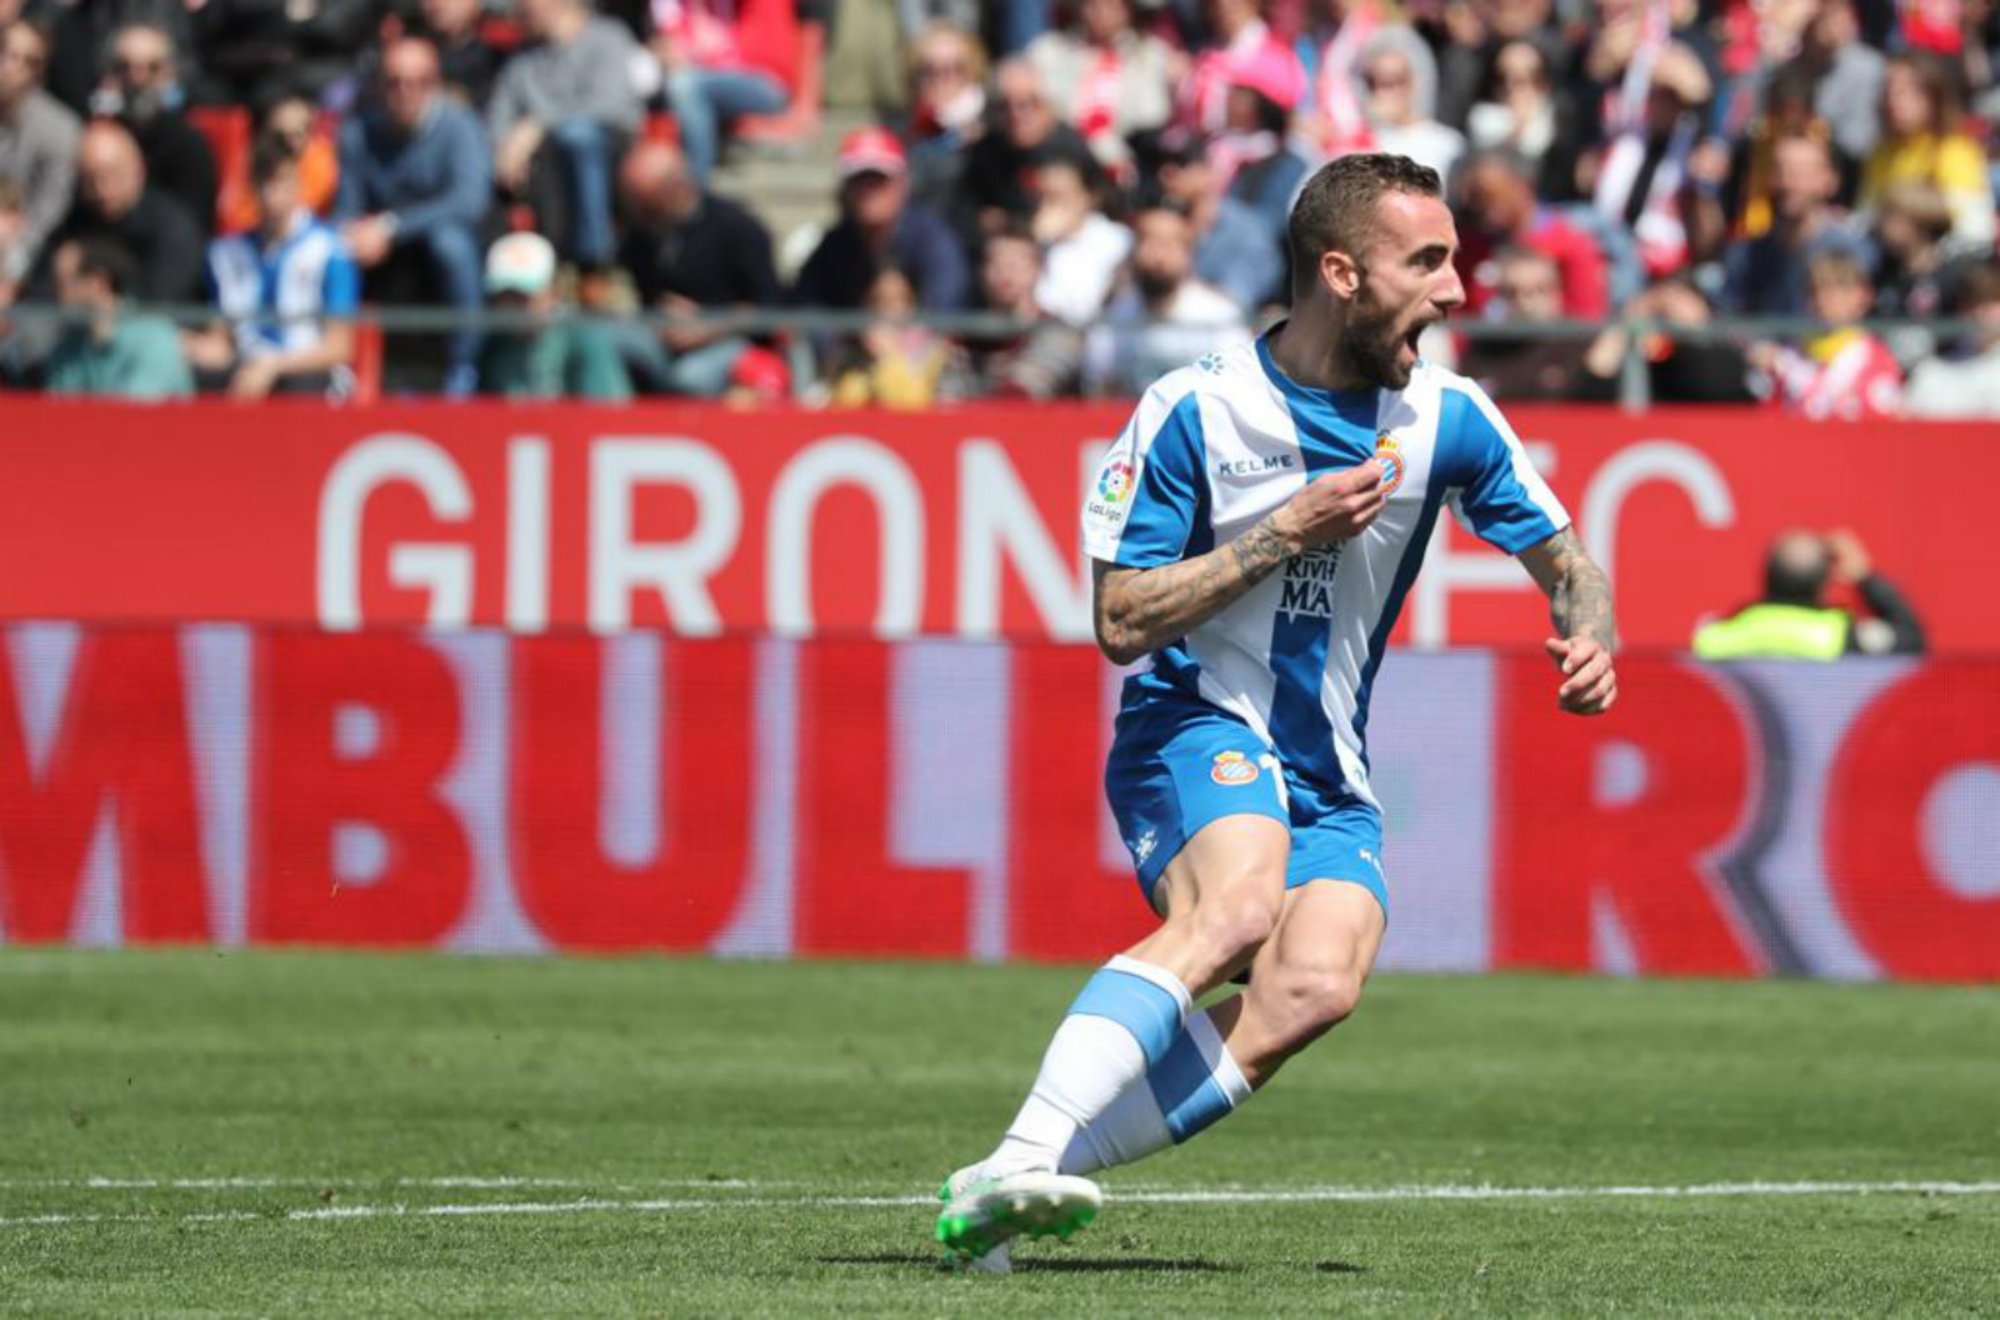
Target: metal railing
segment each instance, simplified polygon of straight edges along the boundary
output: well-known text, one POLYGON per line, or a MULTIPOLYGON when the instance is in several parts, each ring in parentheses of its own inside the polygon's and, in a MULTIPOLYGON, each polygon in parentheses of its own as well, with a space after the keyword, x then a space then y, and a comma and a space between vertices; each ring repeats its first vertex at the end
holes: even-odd
MULTIPOLYGON (((706 328, 741 336, 775 339, 788 355, 795 386, 807 386, 815 377, 815 343, 854 334, 881 323, 881 317, 867 311, 785 307, 709 310, 696 315, 668 315, 647 309, 622 315, 590 312, 565 305, 547 313, 489 306, 469 315, 445 306, 367 306, 360 319, 390 334, 442 336, 467 329, 514 334, 563 323, 588 322, 653 328, 706 328)), ((1645 317, 1615 317, 1604 320, 1505 321, 1464 318, 1447 322, 1448 329, 1469 341, 1494 340, 1576 342, 1581 349, 1610 328, 1627 332, 1619 376, 1618 403, 1629 411, 1645 411, 1652 403, 1643 346, 1656 335, 1691 344, 1785 341, 1822 333, 1829 327, 1814 318, 1793 316, 1720 316, 1702 325, 1665 322, 1645 317)), ((1855 324, 1889 340, 1918 335, 1939 346, 1975 340, 1985 327, 1970 319, 1871 318, 1855 324)), ((919 313, 908 320, 955 337, 995 339, 1024 333, 1037 323, 988 312, 919 313)), ((39 329, 45 336, 96 319, 91 311, 43 303, 18 303, 0 312, 0 344, 16 328, 39 329)), ((189 327, 210 325, 226 318, 204 304, 134 304, 124 314, 158 316, 189 327)), ((261 313, 232 323, 278 326, 322 318, 261 313)), ((1238 323, 1218 323, 1217 331, 1239 329, 1238 323)))

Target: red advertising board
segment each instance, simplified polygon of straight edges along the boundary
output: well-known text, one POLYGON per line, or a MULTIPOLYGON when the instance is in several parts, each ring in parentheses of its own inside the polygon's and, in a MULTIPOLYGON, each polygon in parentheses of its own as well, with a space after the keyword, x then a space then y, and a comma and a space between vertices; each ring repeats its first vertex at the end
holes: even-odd
MULTIPOLYGON (((45 624, 9 628, 0 669, 0 940, 113 944, 154 941, 435 947, 477 951, 665 949, 776 956, 838 954, 1095 960, 1134 936, 1149 920, 1100 793, 1117 674, 1082 645, 940 641, 519 637, 500 632, 320 634, 229 625, 126 629, 45 624)), ((1559 715, 1544 656, 1463 651, 1398 657, 1385 668, 1370 726, 1375 787, 1389 809, 1385 859, 1393 906, 1385 965, 1436 970, 1542 967, 1691 974, 2000 979, 2000 660, 1705 667, 1665 657, 1627 660, 1618 710, 1600 721, 1559 715)))
MULTIPOLYGON (((1087 638, 1087 576, 1076 551, 1077 511, 1098 450, 1124 423, 1124 410, 1108 406, 992 407, 920 414, 744 412, 705 407, 594 408, 418 405, 347 410, 212 403, 158 408, 10 400, 0 450, 0 619, 67 618, 94 621, 228 620, 351 628, 382 624, 491 625, 526 632, 664 626, 680 634, 1087 638)), ((1939 650, 2000 653, 1987 505, 2000 482, 2000 445, 1990 426, 1890 424, 1807 425, 1760 410, 1663 410, 1639 417, 1583 408, 1515 408, 1512 420, 1616 582, 1629 644, 1679 648, 1699 619, 1753 595, 1767 539, 1787 526, 1854 527, 1915 601, 1939 650)), ((1452 526, 1443 525, 1397 637, 1422 645, 1519 645, 1541 635, 1545 609, 1523 573, 1452 526)))

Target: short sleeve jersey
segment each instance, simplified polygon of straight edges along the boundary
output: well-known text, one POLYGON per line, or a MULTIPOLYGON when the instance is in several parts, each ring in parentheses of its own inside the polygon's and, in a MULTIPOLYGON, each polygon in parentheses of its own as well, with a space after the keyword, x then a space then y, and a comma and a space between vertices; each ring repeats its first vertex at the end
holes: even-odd
POLYGON ((1157 652, 1125 689, 1127 707, 1175 694, 1204 701, 1240 717, 1270 744, 1286 767, 1329 793, 1376 803, 1369 787, 1365 735, 1371 690, 1391 632, 1444 505, 1483 540, 1513 555, 1567 528, 1570 519, 1491 400, 1468 379, 1421 360, 1404 390, 1326 391, 1293 382, 1271 359, 1268 336, 1171 372, 1150 389, 1107 454, 1085 499, 1082 545, 1091 559, 1145 569, 1196 557, 1243 534, 1314 478, 1378 457, 1386 468, 1387 502, 1382 515, 1357 538, 1298 556, 1218 614, 1157 652))

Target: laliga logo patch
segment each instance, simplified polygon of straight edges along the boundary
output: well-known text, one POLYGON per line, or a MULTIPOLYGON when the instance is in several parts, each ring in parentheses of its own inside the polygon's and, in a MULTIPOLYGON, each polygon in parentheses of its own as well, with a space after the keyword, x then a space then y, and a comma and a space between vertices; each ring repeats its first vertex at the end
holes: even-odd
POLYGON ((1131 495, 1134 482, 1134 468, 1130 461, 1122 457, 1113 457, 1102 470, 1097 483, 1098 493, 1106 502, 1115 505, 1124 503, 1131 495))
POLYGON ((1239 786, 1251 783, 1257 779, 1260 772, 1257 764, 1238 751, 1231 750, 1217 753, 1211 769, 1211 778, 1215 783, 1226 786, 1239 786))
POLYGON ((1374 457, 1384 470, 1382 486, 1384 495, 1392 494, 1402 483, 1407 473, 1407 462, 1400 452, 1397 443, 1388 431, 1378 433, 1376 452, 1374 457))

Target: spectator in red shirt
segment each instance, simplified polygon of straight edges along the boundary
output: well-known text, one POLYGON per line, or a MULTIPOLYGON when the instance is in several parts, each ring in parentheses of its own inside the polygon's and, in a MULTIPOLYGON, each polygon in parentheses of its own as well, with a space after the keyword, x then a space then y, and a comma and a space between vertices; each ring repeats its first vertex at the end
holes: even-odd
POLYGON ((1578 319, 1601 319, 1609 313, 1606 261, 1597 243, 1586 231, 1535 199, 1533 166, 1513 152, 1491 151, 1479 154, 1461 168, 1458 265, 1471 313, 1482 314, 1493 298, 1500 276, 1496 255, 1510 245, 1544 253, 1555 263, 1561 276, 1563 316, 1578 319))
POLYGON ((1881 340, 1858 324, 1870 311, 1876 294, 1864 263, 1849 253, 1828 251, 1811 258, 1807 275, 1808 296, 1813 313, 1826 329, 1806 339, 1795 348, 1761 344, 1752 350, 1752 362, 1770 374, 1776 398, 1788 409, 1814 420, 1857 420, 1896 417, 1901 412, 1902 374, 1895 357, 1881 340))

